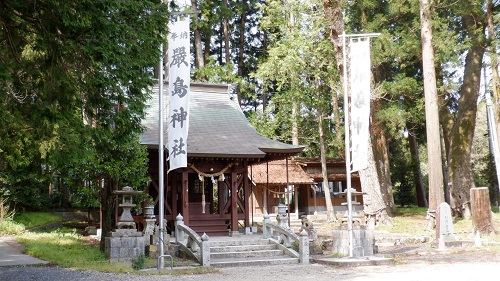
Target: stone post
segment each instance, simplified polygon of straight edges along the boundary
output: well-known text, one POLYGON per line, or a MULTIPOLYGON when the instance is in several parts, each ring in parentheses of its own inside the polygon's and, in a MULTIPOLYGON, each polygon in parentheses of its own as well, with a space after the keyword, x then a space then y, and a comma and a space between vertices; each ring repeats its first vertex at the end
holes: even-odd
POLYGON ((180 213, 176 218, 175 238, 177 240, 175 240, 178 245, 179 241, 183 241, 184 239, 184 232, 177 227, 179 225, 184 225, 183 217, 180 213))
POLYGON ((271 223, 270 217, 269 214, 265 213, 263 217, 263 238, 265 238, 266 239, 271 237, 272 236, 272 232, 270 228, 267 225, 271 223))
POLYGON ((299 238, 299 263, 302 264, 309 264, 309 240, 308 233, 304 230, 301 231, 299 238))
POLYGON ((205 232, 201 237, 202 243, 201 248, 201 252, 202 266, 206 267, 210 266, 210 244, 209 237, 205 232))

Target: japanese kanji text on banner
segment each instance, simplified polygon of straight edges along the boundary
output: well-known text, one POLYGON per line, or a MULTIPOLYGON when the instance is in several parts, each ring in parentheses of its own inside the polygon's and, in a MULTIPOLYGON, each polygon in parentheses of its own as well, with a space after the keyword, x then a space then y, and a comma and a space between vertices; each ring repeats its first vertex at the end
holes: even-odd
POLYGON ((189 17, 169 24, 170 33, 168 39, 169 91, 168 141, 169 161, 169 171, 182 167, 187 167, 187 145, 189 118, 189 103, 190 81, 190 56, 189 17))
POLYGON ((368 38, 350 39, 350 69, 351 73, 350 77, 351 97, 351 130, 352 172, 358 171, 368 167, 369 124, 370 110, 370 81, 371 77, 370 54, 370 40, 368 38))

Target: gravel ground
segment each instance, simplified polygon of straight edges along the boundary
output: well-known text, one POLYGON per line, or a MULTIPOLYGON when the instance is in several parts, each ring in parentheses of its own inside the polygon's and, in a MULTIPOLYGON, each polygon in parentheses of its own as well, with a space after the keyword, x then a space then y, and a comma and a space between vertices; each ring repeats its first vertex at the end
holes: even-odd
POLYGON ((353 281, 364 280, 406 281, 419 280, 450 280, 459 281, 480 280, 497 276, 500 263, 500 256, 499 252, 489 251, 486 247, 479 249, 471 247, 467 248, 448 248, 444 250, 438 250, 425 244, 404 246, 386 247, 379 250, 381 254, 394 257, 395 262, 388 265, 348 267, 344 266, 319 264, 247 267, 224 268, 216 269, 211 273, 192 275, 165 275, 125 274, 107 273, 92 271, 83 271, 46 266, 0 267, 0 280, 4 281, 17 280, 56 281, 60 280, 87 281, 122 280, 139 281, 171 280, 230 281, 238 280, 253 281, 278 280, 282 281, 311 280, 319 281, 326 280, 349 280, 353 281))
POLYGON ((496 276, 498 272, 499 262, 449 263, 418 263, 377 266, 345 267, 321 265, 317 264, 305 265, 268 266, 258 267, 222 268, 213 273, 197 275, 156 275, 116 274, 88 271, 79 271, 54 267, 22 267, 0 268, 0 280, 8 281, 13 280, 31 280, 44 281, 67 280, 80 281, 129 280, 139 281, 146 280, 150 281, 161 280, 194 280, 213 281, 256 280, 260 281, 267 280, 281 280, 285 281, 308 280, 320 281, 325 280, 384 280, 388 281, 435 280, 479 280, 496 276))
POLYGON ((121 280, 142 281, 169 280, 232 281, 236 280, 257 281, 278 280, 282 281, 313 280, 317 281, 328 280, 352 281, 367 280, 402 281, 423 280, 427 281, 436 280, 445 280, 462 281, 489 279, 498 275, 498 271, 500 267, 500 255, 498 251, 488 250, 488 245, 479 249, 474 247, 448 248, 444 250, 438 250, 429 243, 421 243, 419 244, 379 247, 379 255, 394 257, 395 262, 389 265, 346 267, 347 266, 317 264, 249 267, 224 268, 216 269, 211 273, 192 275, 186 275, 126 274, 106 273, 94 271, 82 271, 51 266, 32 266, 0 267, 0 281, 20 280, 25 281, 54 281, 65 280, 78 281, 82 280, 89 281, 121 280))

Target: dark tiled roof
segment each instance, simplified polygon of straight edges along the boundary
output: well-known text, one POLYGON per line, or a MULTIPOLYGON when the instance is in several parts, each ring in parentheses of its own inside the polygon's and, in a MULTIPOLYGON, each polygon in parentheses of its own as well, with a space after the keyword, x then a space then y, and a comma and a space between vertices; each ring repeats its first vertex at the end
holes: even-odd
MULTIPOLYGON (((305 147, 290 145, 266 138, 259 134, 248 121, 241 110, 236 100, 229 95, 229 85, 221 85, 192 83, 190 95, 190 114, 188 144, 188 157, 221 158, 264 158, 267 153, 294 155, 301 152, 305 147)), ((153 95, 150 101, 146 116, 142 123, 145 128, 144 132, 141 136, 141 143, 151 148, 157 147, 159 142, 159 114, 158 109, 159 99, 158 95, 159 89, 155 86, 153 95)), ((168 85, 164 85, 164 98, 164 145, 167 146, 168 85)))

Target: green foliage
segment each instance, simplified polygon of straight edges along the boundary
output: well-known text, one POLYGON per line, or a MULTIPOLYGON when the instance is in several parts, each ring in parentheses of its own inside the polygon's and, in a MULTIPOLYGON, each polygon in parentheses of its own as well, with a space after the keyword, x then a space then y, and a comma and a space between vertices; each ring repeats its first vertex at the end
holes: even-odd
POLYGON ((25 227, 21 224, 14 222, 16 221, 8 220, 2 220, 4 221, 0 221, 0 235, 16 235, 21 233, 25 231, 25 227))
POLYGON ((62 216, 51 213, 41 212, 26 212, 22 213, 17 213, 14 218, 14 221, 18 223, 23 225, 27 228, 31 228, 39 226, 48 224, 54 222, 60 221, 62 220, 62 216))
POLYGON ((9 220, 13 220, 15 213, 15 211, 11 209, 8 202, 6 198, 0 197, 0 221, 9 220))
MULTIPOLYGON (((313 0, 298 2, 267 1, 262 8, 264 15, 261 21, 261 25, 269 34, 269 40, 268 57, 259 63, 259 67, 253 76, 263 82, 263 92, 268 95, 269 102, 265 112, 258 114, 258 118, 251 119, 258 130, 262 129, 261 133, 265 135, 273 134, 278 139, 285 142, 290 142, 292 137, 292 127, 294 122, 298 124, 299 136, 299 143, 307 145, 308 149, 306 153, 313 157, 319 155, 318 118, 323 118, 326 135, 326 143, 335 144, 333 140, 334 134, 340 133, 332 129, 334 119, 326 118, 332 112, 330 100, 337 97, 332 94, 332 87, 338 78, 336 71, 336 64, 332 59, 334 55, 332 46, 325 35, 327 31, 321 2, 313 0), (292 114, 292 108, 297 108, 297 114, 292 114), (263 123, 269 125, 264 128, 263 123)), ((332 146, 329 151, 336 151, 337 148, 332 146)), ((333 116, 338 121, 339 116, 333 116)))
POLYGON ((391 169, 391 179, 393 186, 394 198, 395 204, 402 207, 411 205, 416 203, 415 189, 416 181, 414 173, 415 165, 412 161, 407 140, 403 138, 401 132, 399 132, 400 137, 391 143, 389 150, 391 157, 390 165, 391 169))
POLYGON ((103 188, 97 181, 104 179, 119 184, 132 184, 139 186, 145 182, 146 157, 145 148, 139 146, 140 121, 144 114, 144 105, 154 81, 151 73, 160 56, 159 46, 164 40, 168 16, 167 7, 157 0, 145 1, 87 0, 75 2, 61 1, 7 1, 1 8, 0 19, 3 25, 0 49, 0 58, 8 68, 0 67, 0 113, 6 122, 0 128, 0 193, 7 194, 17 208, 41 209, 54 202, 67 206, 96 206, 95 198, 103 188), (53 199, 48 193, 49 185, 55 185, 58 191, 53 199), (68 197, 73 191, 76 196, 68 197), (76 200, 68 203, 68 198, 76 200))
POLYGON ((4 234, 11 235, 18 234, 24 231, 25 227, 21 224, 14 221, 15 210, 11 209, 6 198, 4 198, 0 197, 0 235, 4 234))
POLYGON ((137 258, 132 259, 132 268, 134 268, 136 270, 144 269, 146 264, 146 256, 144 254, 140 254, 137 258))

